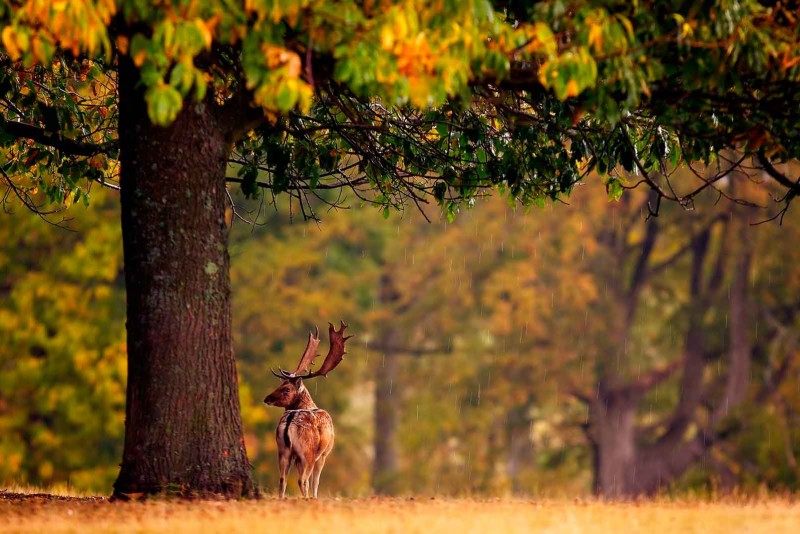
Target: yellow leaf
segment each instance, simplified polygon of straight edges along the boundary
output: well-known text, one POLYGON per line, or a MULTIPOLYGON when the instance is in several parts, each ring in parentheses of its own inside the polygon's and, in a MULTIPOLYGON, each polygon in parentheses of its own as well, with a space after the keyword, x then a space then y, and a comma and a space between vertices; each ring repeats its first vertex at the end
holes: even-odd
POLYGON ((2 32, 2 42, 12 60, 16 61, 20 58, 21 54, 16 42, 17 34, 12 26, 6 26, 2 32))
POLYGON ((394 42, 394 37, 391 29, 387 24, 381 27, 380 35, 381 47, 385 50, 390 50, 394 42))
POLYGON ((594 47, 597 52, 601 51, 603 38, 602 33, 603 29, 601 24, 596 24, 592 23, 589 27, 588 44, 594 47))
POLYGON ((622 15, 617 15, 618 20, 620 21, 625 28, 628 35, 631 39, 634 38, 634 31, 633 26, 629 19, 622 15))
POLYGON ((566 97, 573 97, 579 95, 579 89, 578 85, 576 81, 570 78, 566 86, 566 97))
POLYGON ((399 41, 405 38, 409 29, 408 21, 404 13, 398 11, 396 15, 392 18, 393 22, 394 35, 396 35, 399 41))
POLYGON ((195 24, 199 30, 203 38, 206 48, 206 49, 210 49, 212 42, 213 37, 210 29, 202 19, 199 18, 195 20, 195 24))
POLYGON ((37 35, 34 35, 32 42, 32 50, 35 58, 41 63, 47 63, 49 59, 46 49, 45 49, 43 40, 37 35))

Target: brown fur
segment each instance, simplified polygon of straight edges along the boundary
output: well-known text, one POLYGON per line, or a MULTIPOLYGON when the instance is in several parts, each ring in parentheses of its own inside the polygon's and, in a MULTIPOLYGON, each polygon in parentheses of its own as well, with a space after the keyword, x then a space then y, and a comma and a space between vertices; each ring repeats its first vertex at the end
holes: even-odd
POLYGON ((294 462, 299 478, 299 486, 303 497, 317 497, 320 477, 325 462, 333 447, 335 434, 332 419, 326 411, 316 407, 301 378, 285 378, 279 387, 264 399, 265 404, 286 408, 276 430, 276 437, 280 474, 280 496, 285 497, 288 470, 294 462))
POLYGON ((339 331, 329 322, 330 348, 321 366, 315 371, 310 371, 320 342, 318 330, 309 333, 307 346, 294 373, 289 373, 279 368, 280 373, 271 372, 281 380, 281 385, 263 400, 268 405, 283 407, 285 411, 276 430, 280 476, 280 496, 285 498, 286 486, 286 477, 291 464, 294 463, 298 472, 300 489, 303 497, 317 497, 321 472, 334 444, 334 428, 330 414, 317 408, 302 380, 326 375, 341 363, 346 353, 344 344, 351 336, 343 336, 347 325, 341 321, 339 331))

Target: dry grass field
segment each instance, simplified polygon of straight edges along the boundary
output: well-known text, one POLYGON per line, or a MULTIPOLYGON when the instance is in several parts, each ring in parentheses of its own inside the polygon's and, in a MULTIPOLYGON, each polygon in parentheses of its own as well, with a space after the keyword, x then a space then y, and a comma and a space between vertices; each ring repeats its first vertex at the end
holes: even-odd
POLYGON ((194 502, 158 501, 135 503, 110 503, 101 498, 85 497, 24 496, 8 492, 0 494, 0 532, 95 533, 133 533, 160 532, 200 534, 206 532, 328 532, 338 534, 367 532, 416 533, 446 532, 450 534, 466 532, 555 532, 573 533, 596 532, 688 533, 693 532, 732 534, 742 532, 787 533, 800 531, 800 501, 784 498, 701 500, 665 500, 613 503, 595 501, 539 500, 483 500, 428 498, 321 499, 317 501, 264 499, 244 502, 198 501, 194 502))

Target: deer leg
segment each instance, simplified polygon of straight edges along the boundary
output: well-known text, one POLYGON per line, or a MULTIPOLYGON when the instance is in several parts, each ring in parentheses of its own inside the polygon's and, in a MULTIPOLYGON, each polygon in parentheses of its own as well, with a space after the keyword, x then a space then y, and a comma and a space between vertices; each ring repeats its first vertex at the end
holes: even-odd
POLYGON ((280 497, 285 498, 286 491, 287 485, 287 477, 290 465, 291 455, 291 450, 281 451, 279 454, 280 487, 280 497))
POLYGON ((309 497, 309 481, 312 469, 312 465, 305 459, 301 457, 297 460, 296 464, 298 476, 298 484, 302 495, 305 499, 309 497))
POLYGON ((324 467, 327 455, 322 455, 315 463, 313 469, 312 477, 313 491, 313 497, 316 498, 318 497, 318 490, 321 474, 324 467))
POLYGON ((307 463, 304 471, 304 475, 305 497, 310 499, 311 495, 311 480, 313 469, 313 464, 307 463))

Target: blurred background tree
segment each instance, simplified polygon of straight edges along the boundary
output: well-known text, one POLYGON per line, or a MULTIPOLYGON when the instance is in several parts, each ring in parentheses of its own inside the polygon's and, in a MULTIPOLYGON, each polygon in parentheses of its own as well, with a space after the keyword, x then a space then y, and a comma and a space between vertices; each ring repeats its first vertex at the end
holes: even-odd
MULTIPOLYGON (((254 226, 230 214, 235 337, 247 447, 259 483, 269 491, 276 485, 274 428, 281 413, 260 403, 275 382, 268 368, 291 363, 303 349, 306 332, 317 318, 348 319, 358 336, 336 378, 312 385, 314 397, 337 421, 337 449, 326 470, 324 491, 345 495, 425 493, 466 494, 572 494, 727 488, 794 489, 798 484, 798 311, 800 295, 797 249, 788 245, 800 232, 794 210, 783 222, 752 226, 761 213, 707 197, 696 213, 666 206, 657 220, 646 221, 648 192, 635 192, 614 203, 589 190, 578 190, 567 205, 556 204, 542 209, 515 209, 499 198, 482 200, 455 221, 430 224, 413 212, 387 219, 369 206, 329 212, 322 223, 288 221, 280 201, 254 226), (609 446, 614 453, 633 449, 631 463, 608 467, 609 446), (667 464, 652 470, 652 454, 667 464)), ((77 488, 106 492, 116 470, 124 412, 124 326, 120 236, 114 224, 115 198, 96 192, 97 209, 71 209, 70 233, 21 210, 0 220, 2 239, 0 450, 2 480, 39 484, 68 483, 77 488)), ((260 204, 234 198, 243 219, 260 204)), ((745 176, 736 176, 729 187, 754 187, 745 176)))
POLYGON ((125 400, 125 300, 119 226, 113 222, 119 211, 117 197, 97 190, 93 210, 78 206, 70 212, 70 231, 58 228, 31 214, 21 204, 13 205, 16 213, 0 217, 0 414, 0 477, 5 481, 43 485, 58 483, 80 488, 105 489, 113 482, 119 460, 125 400))

